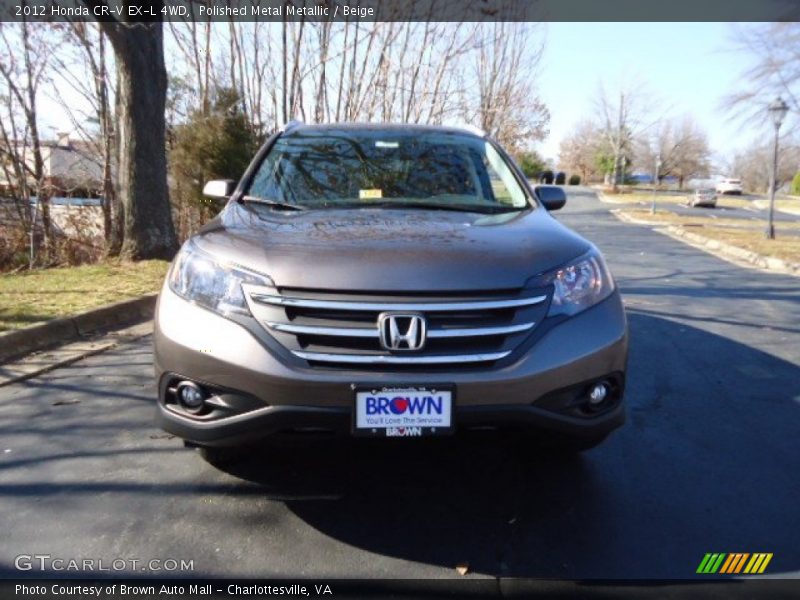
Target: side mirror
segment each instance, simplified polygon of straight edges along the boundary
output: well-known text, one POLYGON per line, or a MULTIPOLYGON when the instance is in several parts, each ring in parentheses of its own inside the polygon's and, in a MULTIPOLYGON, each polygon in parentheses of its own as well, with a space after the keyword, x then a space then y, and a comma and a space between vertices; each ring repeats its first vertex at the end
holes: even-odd
POLYGON ((548 211, 553 211, 561 209, 565 204, 567 200, 566 194, 561 187, 553 185, 539 185, 534 188, 534 191, 538 199, 548 211))
POLYGON ((204 186, 203 191, 203 195, 212 198, 220 200, 227 200, 232 194, 236 186, 235 180, 225 180, 212 180, 207 182, 204 186))

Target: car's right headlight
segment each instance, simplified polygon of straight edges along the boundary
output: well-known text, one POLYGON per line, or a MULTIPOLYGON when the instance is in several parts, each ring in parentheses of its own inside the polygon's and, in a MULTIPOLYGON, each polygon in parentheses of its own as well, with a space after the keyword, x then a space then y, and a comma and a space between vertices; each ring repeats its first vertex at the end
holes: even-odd
POLYGON ((250 314, 242 288, 242 283, 250 283, 266 286, 273 286, 271 280, 266 276, 249 271, 239 266, 217 260, 207 253, 199 249, 193 241, 189 240, 184 245, 173 263, 169 276, 169 287, 174 293, 191 302, 225 316, 232 314, 250 314))
POLYGON ((527 287, 544 287, 551 284, 554 288, 548 316, 563 315, 574 315, 595 305, 609 297, 615 289, 615 283, 600 253, 593 248, 587 253, 563 266, 538 276, 529 281, 527 287))

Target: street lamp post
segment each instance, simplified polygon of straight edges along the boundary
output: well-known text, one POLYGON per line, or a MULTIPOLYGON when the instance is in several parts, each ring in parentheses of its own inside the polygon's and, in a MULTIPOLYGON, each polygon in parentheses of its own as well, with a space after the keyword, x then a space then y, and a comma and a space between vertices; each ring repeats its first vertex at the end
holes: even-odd
POLYGON ((651 214, 656 214, 656 202, 657 188, 659 181, 659 176, 662 163, 660 153, 656 157, 653 184, 653 190, 651 208, 651 214))
POLYGON ((770 181, 770 198, 768 216, 768 224, 764 235, 768 239, 774 239, 775 237, 773 218, 774 212, 774 206, 777 183, 778 150, 779 140, 779 131, 783 121, 789 110, 788 106, 779 96, 773 103, 769 105, 768 110, 773 121, 775 130, 774 134, 773 157, 770 181))

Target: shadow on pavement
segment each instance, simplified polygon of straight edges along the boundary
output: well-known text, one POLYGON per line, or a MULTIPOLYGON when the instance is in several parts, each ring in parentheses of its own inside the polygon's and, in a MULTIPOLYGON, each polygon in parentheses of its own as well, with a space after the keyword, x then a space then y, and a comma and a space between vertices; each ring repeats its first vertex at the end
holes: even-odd
MULTIPOLYGON (((60 538, 80 537, 85 529, 115 535, 122 519, 138 534, 127 542, 148 545, 154 538, 180 556, 199 556, 211 575, 229 573, 230 563, 215 563, 205 541, 210 538, 243 561, 236 572, 257 573, 264 548, 275 548, 276 540, 301 544, 319 534, 376 556, 377 564, 361 571, 392 576, 380 564, 383 556, 409 561, 406 572, 419 570, 414 563, 452 569, 463 563, 479 575, 583 579, 596 578, 691 578, 705 552, 772 552, 771 574, 800 571, 800 510, 796 501, 800 496, 800 367, 745 345, 666 318, 630 309, 631 343, 628 389, 628 423, 601 446, 581 456, 558 456, 504 434, 468 435, 450 439, 358 440, 348 439, 265 444, 226 474, 206 466, 176 440, 154 440, 150 409, 136 398, 100 399, 106 384, 84 392, 84 402, 55 413, 44 407, 25 422, 3 424, 6 439, 27 427, 41 450, 0 455, 0 501, 23 520, 6 524, 8 539, 35 545, 57 530, 60 538)), ((327 573, 325 553, 308 550, 303 568, 312 573, 327 573)))
POLYGON ((631 311, 632 342, 628 391, 629 423, 602 446, 580 457, 553 456, 499 434, 443 440, 392 440, 391 444, 336 441, 261 448, 258 456, 229 470, 232 475, 260 484, 269 498, 285 500, 292 511, 314 528, 338 540, 378 554, 448 567, 467 562, 474 572, 501 576, 689 578, 705 552, 774 552, 771 572, 798 570, 800 561, 795 532, 800 530, 800 483, 796 475, 800 466, 800 368, 739 343, 693 328, 664 319, 631 311))

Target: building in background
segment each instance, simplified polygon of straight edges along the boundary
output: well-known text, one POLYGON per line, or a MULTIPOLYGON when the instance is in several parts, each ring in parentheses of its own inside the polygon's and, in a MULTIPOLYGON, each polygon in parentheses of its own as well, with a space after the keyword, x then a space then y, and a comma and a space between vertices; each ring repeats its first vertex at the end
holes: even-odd
MULTIPOLYGON (((43 189, 51 197, 98 198, 102 189, 102 159, 97 153, 95 145, 89 142, 71 140, 68 133, 59 133, 56 140, 41 142, 41 150, 43 165, 43 189)), ((9 175, 14 171, 0 168, 0 196, 17 197, 13 190, 21 182, 10 180, 9 175)), ((25 142, 17 142, 18 148, 17 155, 24 155, 26 162, 32 171, 34 159, 31 149, 23 146, 25 142)), ((29 188, 36 189, 35 183, 29 174, 29 188)))

